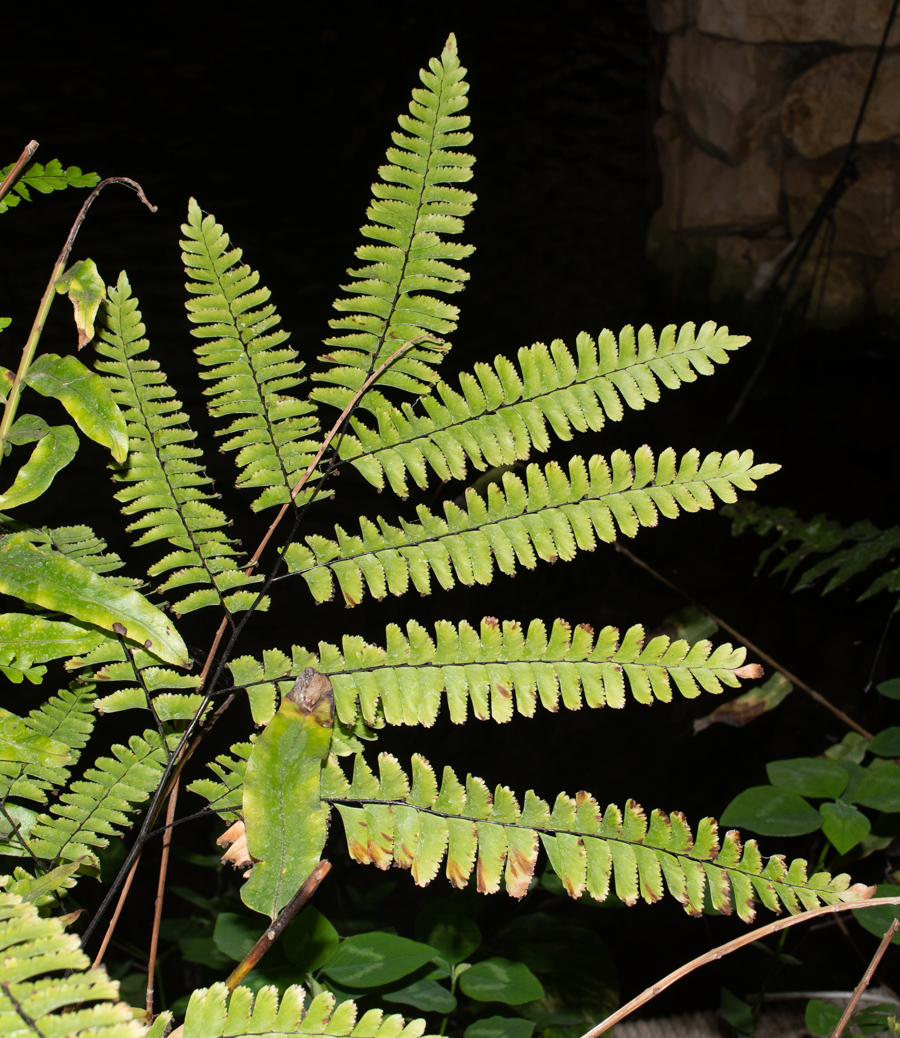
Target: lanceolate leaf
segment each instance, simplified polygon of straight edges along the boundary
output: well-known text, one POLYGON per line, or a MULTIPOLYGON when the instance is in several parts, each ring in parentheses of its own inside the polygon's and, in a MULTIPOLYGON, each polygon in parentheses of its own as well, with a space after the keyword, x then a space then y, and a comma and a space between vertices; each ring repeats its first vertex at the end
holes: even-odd
POLYGON ((100 644, 105 638, 103 633, 87 625, 48 619, 33 614, 19 613, 0 613, 0 666, 8 667, 14 663, 16 667, 27 668, 34 664, 87 652, 100 644))
POLYGON ((246 906, 275 919, 319 862, 327 833, 320 793, 321 764, 329 752, 333 714, 333 701, 330 683, 322 675, 307 671, 294 691, 284 698, 280 708, 255 743, 246 770, 243 798, 243 810, 249 853, 255 861, 249 878, 240 891, 246 906))
POLYGON ((78 436, 70 426, 63 425, 49 428, 47 434, 38 441, 29 459, 19 470, 12 485, 4 494, 0 494, 0 508, 11 509, 37 499, 48 489, 57 473, 71 462, 78 450, 78 436))
POLYGON ((598 542, 612 542, 621 534, 634 537, 640 527, 655 526, 661 513, 666 518, 715 507, 715 497, 727 502, 736 500, 738 490, 755 490, 756 480, 778 469, 779 465, 754 464, 752 451, 708 454, 701 462, 698 450, 687 451, 679 463, 672 448, 664 449, 657 462, 646 445, 632 455, 615 450, 609 462, 599 456, 570 458, 567 477, 559 463, 527 466, 527 485, 512 472, 503 474, 503 488, 490 484, 485 499, 468 487, 464 507, 445 501, 443 519, 421 504, 417 509, 418 524, 401 519, 399 528, 378 517, 377 524, 361 517, 359 536, 335 527, 336 539, 307 535, 305 545, 294 541, 284 554, 290 573, 302 574, 317 602, 332 598, 336 579, 348 607, 360 603, 367 585, 374 598, 405 593, 411 585, 421 594, 430 594, 432 574, 445 590, 459 581, 467 585, 491 583, 495 567, 512 576, 519 565, 534 569, 538 558, 546 561, 571 560, 579 550, 593 550, 598 542))
POLYGON ((453 886, 465 887, 474 870, 479 892, 495 893, 503 882, 509 895, 520 898, 527 892, 541 844, 568 894, 576 898, 585 892, 602 902, 612 889, 629 906, 641 898, 649 903, 659 900, 666 889, 693 915, 701 914, 707 883, 713 908, 728 915, 733 909, 745 921, 753 920, 757 900, 774 912, 786 907, 791 914, 818 906, 867 897, 867 888, 850 885, 849 877, 821 872, 808 879, 805 860, 797 859, 789 865, 778 855, 764 861, 753 839, 742 845, 736 830, 720 838, 715 821, 704 818, 693 834, 682 814, 653 811, 648 819, 640 805, 629 800, 622 811, 612 804, 604 812, 590 794, 558 795, 553 808, 529 791, 521 805, 507 787, 498 786, 492 795, 482 780, 469 776, 464 784, 446 767, 440 785, 428 761, 414 755, 410 778, 390 754, 380 754, 378 778, 359 755, 350 781, 332 756, 322 778, 322 796, 337 807, 343 821, 350 855, 362 863, 409 868, 418 886, 432 882, 446 856, 445 874, 453 886))
POLYGON ((70 355, 63 357, 52 354, 44 354, 33 363, 25 379, 26 383, 45 397, 54 397, 60 401, 85 435, 109 449, 116 462, 123 463, 127 457, 128 441, 125 418, 102 378, 88 369, 78 358, 70 355))
POLYGON ((93 260, 87 259, 76 263, 56 282, 56 291, 60 294, 67 294, 73 306, 75 322, 78 330, 78 349, 82 348, 94 338, 94 322, 101 302, 105 295, 105 286, 93 260))
POLYGON ((26 602, 63 613, 114 633, 114 625, 121 625, 127 638, 142 645, 164 661, 188 668, 191 662, 186 646, 170 620, 136 591, 120 587, 83 566, 59 554, 44 554, 28 543, 10 537, 0 544, 0 591, 26 602))

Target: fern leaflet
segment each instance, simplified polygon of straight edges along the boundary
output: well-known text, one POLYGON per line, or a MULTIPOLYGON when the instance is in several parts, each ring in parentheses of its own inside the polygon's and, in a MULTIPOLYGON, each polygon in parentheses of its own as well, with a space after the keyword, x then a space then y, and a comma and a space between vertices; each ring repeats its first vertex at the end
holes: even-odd
POLYGON ((197 437, 157 362, 139 357, 149 349, 137 304, 124 271, 102 307, 98 353, 107 359, 96 362, 127 419, 130 447, 127 465, 114 468, 116 480, 132 484, 116 494, 126 514, 142 514, 126 528, 131 532, 144 531, 135 543, 141 546, 165 538, 177 548, 147 570, 151 577, 170 574, 158 589, 163 594, 199 584, 203 586, 172 604, 177 615, 220 603, 229 613, 248 609, 257 597, 248 587, 262 580, 261 576, 245 573, 239 565, 240 549, 220 530, 229 522, 224 514, 207 503, 213 497, 210 478, 194 459, 202 455, 199 449, 187 446, 197 437))
POLYGON ((527 459, 531 450, 547 451, 551 444, 547 425, 558 439, 569 440, 575 431, 599 431, 608 419, 616 422, 624 416, 624 405, 637 410, 660 399, 659 383, 672 390, 714 372, 714 365, 728 362, 728 353, 749 341, 747 337, 729 334, 728 328, 707 321, 696 334, 694 323, 663 328, 658 344, 649 325, 643 325, 636 335, 629 325, 616 337, 606 329, 596 341, 585 332, 576 337, 577 362, 561 340, 519 349, 517 369, 513 362, 499 355, 493 365, 475 364, 475 374, 461 374, 459 393, 441 381, 413 407, 407 403, 401 409, 385 403, 373 408, 377 429, 356 418, 352 419, 354 434, 340 438, 339 454, 380 490, 387 481, 396 494, 406 497, 408 476, 422 489, 429 484, 429 466, 440 480, 465 478, 468 462, 479 471, 527 459))
POLYGON ((585 892, 603 902, 613 886, 617 896, 629 906, 641 898, 650 904, 662 898, 665 889, 693 915, 701 914, 707 885, 713 908, 726 915, 734 909, 744 922, 754 919, 756 900, 776 913, 785 907, 792 914, 824 904, 858 900, 864 892, 844 875, 833 877, 824 871, 807 878, 806 862, 798 858, 787 866, 782 855, 772 856, 765 864, 754 839, 742 845, 737 832, 731 829, 720 842, 717 824, 708 818, 701 821, 694 836, 681 813, 654 810, 648 820, 641 806, 628 800, 623 811, 611 804, 604 812, 590 794, 558 795, 553 809, 529 790, 521 807, 509 788, 499 785, 492 796, 483 780, 469 776, 464 786, 451 769, 445 767, 440 787, 431 765, 418 754, 412 758, 412 782, 391 754, 381 753, 377 779, 360 754, 350 782, 332 757, 322 777, 322 797, 336 805, 343 821, 350 854, 355 860, 387 868, 393 863, 410 870, 418 886, 432 882, 446 856, 446 876, 454 887, 465 887, 474 869, 480 893, 496 893, 503 881, 510 896, 523 897, 534 873, 540 839, 551 865, 572 898, 585 892))
MULTIPOLYGON (((371 372, 407 341, 428 332, 442 337, 455 331, 459 309, 427 293, 455 293, 462 290, 469 275, 454 265, 471 254, 473 247, 444 240, 443 235, 460 233, 476 196, 453 185, 470 180, 474 158, 457 150, 471 142, 468 117, 457 114, 467 106, 465 70, 459 66, 455 37, 451 34, 439 59, 433 59, 419 75, 425 89, 414 89, 408 116, 399 116, 400 131, 391 135, 396 147, 387 150, 388 165, 379 168, 380 182, 372 185, 373 196, 367 215, 372 222, 360 229, 363 236, 381 244, 360 246, 354 255, 366 265, 347 271, 357 281, 341 287, 352 296, 335 300, 334 307, 346 315, 328 322, 332 328, 348 332, 325 340, 326 345, 338 347, 319 359, 331 366, 312 376, 333 386, 316 388, 310 396, 343 409, 371 372)), ((433 369, 449 348, 448 344, 428 344, 427 340, 403 355, 380 376, 377 384, 420 394, 437 380, 433 369)), ((369 392, 360 406, 371 407, 384 402, 382 394, 369 392)))
POLYGON ((353 1038, 422 1038, 426 1023, 420 1019, 406 1022, 400 1014, 384 1015, 381 1009, 369 1009, 357 1020, 357 1005, 348 999, 335 1006, 335 995, 324 990, 307 1002, 304 989, 296 985, 288 986, 279 1000, 278 990, 273 986, 262 987, 257 993, 246 987, 237 987, 229 996, 226 984, 218 983, 207 989, 199 989, 192 994, 185 1017, 183 1038, 239 1038, 251 1035, 263 1035, 280 1038, 296 1034, 311 1034, 345 1038, 352 1034, 353 1038))
POLYGON ((397 528, 378 516, 378 525, 362 516, 359 537, 335 527, 336 540, 307 535, 305 545, 294 541, 284 554, 290 574, 302 574, 318 603, 333 598, 335 579, 348 606, 359 604, 367 585, 374 598, 403 594, 411 584, 421 594, 430 594, 432 573, 444 590, 459 582, 489 584, 493 578, 494 564, 503 574, 514 575, 518 564, 533 569, 538 558, 546 561, 571 560, 579 550, 594 550, 597 541, 614 542, 618 532, 633 537, 641 526, 656 526, 659 514, 672 519, 683 509, 690 512, 714 508, 714 494, 726 503, 736 500, 736 489, 755 490, 755 480, 777 470, 778 466, 753 463, 752 451, 708 454, 701 462, 698 450, 686 451, 679 465, 672 449, 663 450, 657 464, 649 447, 643 446, 632 457, 622 450, 613 452, 610 466, 601 456, 570 458, 568 479, 557 462, 527 466, 527 485, 513 473, 504 473, 502 491, 495 483, 488 486, 486 499, 469 487, 466 492, 466 509, 446 500, 443 520, 421 504, 417 509, 419 524, 402 520, 397 528))
POLYGON ((66 933, 61 919, 39 916, 37 907, 10 893, 0 893, 0 945, 3 949, 3 960, 0 964, 0 1031, 6 1034, 27 1035, 37 1038, 78 1038, 83 1035, 93 1038, 145 1038, 146 1030, 132 1015, 130 1008, 120 1000, 118 982, 110 979, 103 967, 91 969, 77 935, 66 933), (62 970, 69 971, 60 976, 45 976, 62 970))
MULTIPOLYGON (((215 418, 236 417, 218 434, 228 436, 221 449, 238 451, 236 462, 239 468, 238 487, 263 488, 250 507, 256 510, 289 501, 290 493, 311 462, 319 446, 315 404, 286 393, 305 381, 300 375, 304 365, 296 359, 298 353, 286 345, 289 333, 276 329, 282 320, 269 300, 269 289, 257 287, 260 275, 241 262, 241 249, 229 249, 229 237, 211 215, 204 217, 197 203, 191 198, 187 223, 183 225, 182 255, 189 281, 185 288, 196 297, 186 303, 190 321, 200 326, 191 330, 195 337, 214 340, 194 349, 202 365, 209 369, 200 376, 214 382, 204 393, 211 398, 208 409, 215 418)), ((298 503, 308 500, 311 490, 298 494, 298 503)))
MULTIPOLYGON (((64 169, 58 159, 53 159, 44 165, 35 161, 30 163, 13 185, 10 193, 0 199, 0 214, 18 205, 21 200, 31 201, 30 189, 46 194, 70 187, 95 187, 101 178, 95 172, 84 174, 76 165, 64 169)), ((15 164, 11 163, 0 169, 0 183, 15 164)))

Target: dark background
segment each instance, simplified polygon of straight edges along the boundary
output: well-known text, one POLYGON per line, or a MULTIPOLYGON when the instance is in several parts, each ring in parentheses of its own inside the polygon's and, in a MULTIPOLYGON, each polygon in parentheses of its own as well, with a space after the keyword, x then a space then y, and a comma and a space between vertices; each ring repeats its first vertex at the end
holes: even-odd
MULTIPOLYGON (((439 9, 408 3, 282 9, 266 1, 238 10, 186 3, 47 16, 4 15, 2 163, 12 161, 31 137, 42 144, 37 158, 138 179, 159 211, 151 215, 124 187, 109 187, 94 206, 72 255, 93 257, 108 283, 125 267, 141 303, 154 355, 170 373, 198 429, 208 431, 193 368, 177 241, 190 195, 217 217, 267 284, 301 355, 314 363, 334 298, 358 241, 371 181, 419 69, 454 30, 469 79, 477 205, 463 238, 477 246, 447 374, 531 343, 645 322, 719 319, 756 337, 716 378, 665 395, 660 403, 572 446, 583 455, 649 444, 705 451, 753 447, 759 458, 784 464, 754 499, 849 521, 866 517, 883 527, 895 522, 897 361, 892 330, 872 323, 839 333, 805 333, 790 325, 739 421, 726 429, 724 418, 756 364, 766 334, 765 319, 670 298, 645 270, 644 241, 660 184, 650 135, 664 44, 651 30, 641 0, 540 4, 488 4, 439 9)), ((683 809, 691 821, 720 812, 741 788, 764 781, 766 760, 818 753, 844 729, 798 691, 779 710, 745 729, 713 729, 692 737, 692 720, 716 706, 707 699, 598 715, 584 713, 454 729, 443 720, 431 732, 391 733, 381 741, 402 759, 419 749, 432 761, 551 798, 560 790, 590 789, 603 804, 632 797, 648 808, 683 809)), ((759 541, 731 538, 726 520, 704 513, 639 534, 635 551, 871 729, 896 721, 867 684, 898 673, 892 635, 877 662, 875 653, 893 604, 884 596, 858 606, 859 585, 841 589, 822 601, 814 590, 790 597, 778 577, 753 576, 759 541)), ((239 652, 360 633, 380 642, 386 621, 498 617, 653 626, 685 603, 608 546, 563 564, 430 599, 392 599, 347 613, 336 602, 311 610, 304 589, 286 581, 283 601, 249 633, 239 652)), ((13 368, 48 275, 82 197, 69 190, 8 212, 0 222, 0 312, 15 319, 0 341, 1 362, 13 368)), ((625 999, 686 959, 738 932, 728 919, 689 920, 672 903, 623 911, 595 909, 587 917, 613 948, 625 999)), ((103 454, 88 443, 59 482, 61 490, 26 517, 40 523, 88 522, 122 552, 129 545, 106 494, 103 454)), ((758 987, 762 956, 743 956, 694 976, 651 1006, 648 1015, 717 1004, 720 982, 745 995, 758 987)), ((832 927, 785 986, 853 986, 855 958, 832 927), (850 973, 825 965, 851 959, 850 973)), ((345 475, 335 507, 339 519, 411 508, 345 475)), ((66 302, 55 305, 41 348, 63 352, 75 343, 66 302)), ((763 851, 818 856, 816 841, 761 841, 763 851)), ((423 896, 398 876, 398 928, 423 896)), ((228 506, 244 507, 229 489, 229 462, 209 459, 228 506)), ((222 744, 242 735, 244 719, 236 717, 222 744)), ((362 884, 383 879, 358 868, 362 884)), ((497 899, 496 918, 515 909, 497 899)), ((795 937, 801 959, 811 938, 795 937)))

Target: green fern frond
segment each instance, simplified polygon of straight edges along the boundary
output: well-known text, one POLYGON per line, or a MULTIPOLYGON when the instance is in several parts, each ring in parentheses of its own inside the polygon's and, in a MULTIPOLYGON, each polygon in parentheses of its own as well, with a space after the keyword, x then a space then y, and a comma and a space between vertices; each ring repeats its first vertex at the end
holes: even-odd
POLYGON ((336 711, 345 724, 353 723, 359 709, 366 724, 375 723, 380 707, 388 724, 433 725, 445 695, 452 722, 465 722, 470 701, 474 718, 506 723, 516 713, 532 717, 539 705, 546 710, 610 707, 623 708, 629 691, 637 703, 671 702, 673 684, 685 698, 694 698, 704 691, 718 695, 725 685, 738 688, 741 678, 759 676, 758 666, 743 667, 746 649, 725 644, 714 648, 709 641, 673 641, 661 635, 646 643, 643 626, 631 626, 621 639, 617 628, 606 626, 595 639, 593 629, 585 623, 574 627, 562 620, 555 620, 549 636, 542 620, 532 620, 526 631, 519 622, 484 618, 480 632, 463 620, 457 627, 446 621, 436 622, 434 639, 416 620, 408 621, 406 635, 393 623, 386 628, 386 648, 369 644, 357 636, 344 636, 341 650, 321 642, 316 667, 329 676, 334 690, 336 711))
POLYGON ((120 1000, 118 982, 111 980, 103 967, 90 969, 90 961, 82 950, 78 936, 67 933, 60 919, 39 916, 37 907, 10 893, 1 893, 0 898, 0 945, 3 949, 3 959, 0 963, 0 1032, 38 1038, 78 1038, 83 1035, 93 1038, 143 1038, 146 1029, 133 1017, 130 1008, 120 1000))
POLYGON ((880 574, 859 597, 860 601, 882 591, 900 592, 900 566, 892 564, 900 547, 900 525, 881 530, 866 519, 846 527, 824 515, 819 515, 810 520, 803 520, 792 509, 743 506, 739 509, 732 507, 722 511, 733 520, 732 533, 736 536, 749 529, 763 537, 776 530, 779 534, 777 541, 761 553, 758 569, 762 568, 769 558, 777 554, 784 556, 771 572, 783 572, 791 579, 798 567, 817 554, 826 556, 806 569, 797 580, 794 590, 808 587, 828 574, 833 574, 821 593, 826 594, 876 565, 881 570, 880 574))
POLYGON ((401 409, 385 404, 373 408, 377 429, 354 417, 352 425, 355 435, 346 435, 339 441, 339 454, 380 490, 387 481, 396 494, 406 497, 408 476, 422 489, 429 484, 428 467, 441 480, 466 478, 467 463, 480 470, 527 459, 532 449, 543 452, 550 448, 550 431, 561 440, 571 440, 574 431, 599 431, 607 420, 620 421, 626 407, 639 410, 660 399, 659 382, 670 390, 714 372, 714 365, 728 363, 728 354, 750 340, 707 321, 696 334, 694 323, 663 328, 658 344, 649 325, 642 326, 636 335, 629 325, 617 337, 605 329, 596 341, 585 332, 576 337, 577 361, 561 340, 519 349, 517 366, 500 355, 492 365, 476 364, 474 374, 461 374, 459 392, 441 382, 414 407, 405 403, 401 409))
MULTIPOLYGON (((78 166, 71 166, 64 169, 58 159, 53 159, 44 165, 35 161, 29 164, 13 185, 9 194, 0 199, 0 214, 16 206, 23 200, 31 201, 30 189, 46 194, 70 187, 95 187, 101 178, 95 172, 84 174, 78 166)), ((0 183, 14 166, 13 162, 0 169, 0 183)))
POLYGON ((344 1000, 337 1006, 335 996, 329 991, 320 992, 307 1003, 304 989, 296 985, 289 986, 279 1000, 278 990, 273 986, 262 987, 257 993, 246 987, 237 987, 229 996, 226 984, 218 983, 207 989, 196 990, 191 996, 184 1023, 183 1038, 239 1038, 246 1035, 263 1035, 279 1038, 297 1034, 311 1034, 344 1038, 352 1034, 353 1038, 422 1038, 426 1023, 420 1019, 406 1022, 400 1014, 384 1015, 381 1009, 370 1009, 357 1020, 357 1005, 351 1000, 344 1000))
POLYGON ((508 893, 520 899, 527 891, 536 865, 540 838, 552 868, 573 898, 586 892, 597 901, 605 900, 611 889, 629 906, 642 898, 650 904, 662 898, 665 889, 693 915, 701 914, 707 885, 713 907, 725 915, 734 910, 744 922, 754 919, 756 900, 776 913, 784 906, 792 914, 824 904, 860 899, 860 889, 850 886, 849 877, 821 872, 807 878, 806 862, 797 858, 788 866, 779 854, 764 861, 754 839, 742 846, 737 832, 731 829, 720 842, 716 821, 703 818, 694 836, 682 814, 653 811, 648 819, 640 805, 628 800, 623 811, 611 804, 604 812, 590 794, 558 795, 553 809, 529 790, 521 807, 509 788, 499 785, 492 796, 483 780, 469 776, 464 786, 451 769, 445 767, 440 787, 431 765, 418 754, 412 758, 412 781, 390 754, 380 753, 378 778, 359 755, 350 782, 332 757, 322 776, 322 797, 336 806, 343 821, 350 854, 357 861, 387 868, 392 863, 410 869, 418 886, 432 882, 446 856, 445 874, 453 886, 465 887, 474 868, 480 893, 496 893, 503 879, 508 893))
POLYGON ((40 752, 37 760, 0 761, 0 799, 4 804, 11 798, 24 799, 43 804, 47 802, 46 791, 60 788, 68 781, 71 769, 77 764, 80 754, 92 732, 95 718, 93 686, 73 682, 69 689, 62 689, 21 720, 22 738, 44 744, 48 740, 65 747, 67 759, 63 764, 54 756, 40 752))
MULTIPOLYGON (((307 380, 299 375, 305 365, 297 360, 297 352, 286 345, 289 335, 283 330, 271 331, 282 322, 266 288, 258 288, 259 274, 241 262, 241 249, 229 249, 229 237, 211 214, 204 217, 197 203, 191 198, 187 223, 183 225, 182 256, 189 281, 185 287, 195 298, 186 302, 190 321, 200 326, 192 329, 192 336, 214 340, 194 349, 206 371, 200 377, 215 381, 206 391, 211 416, 218 418, 236 417, 217 435, 228 436, 221 449, 238 451, 236 462, 240 472, 236 485, 243 488, 262 488, 251 506, 255 511, 290 500, 290 492, 308 467, 320 445, 315 404, 287 393, 307 380)), ((298 505, 309 498, 311 490, 297 496, 298 505)))
MULTIPOLYGON (((337 388, 315 388, 310 396, 343 409, 368 376, 406 342, 428 332, 443 337, 456 330, 459 309, 429 294, 461 292, 469 276, 456 265, 472 253, 474 247, 447 241, 443 236, 462 233, 464 217, 471 212, 475 194, 453 186, 471 179, 474 157, 457 150, 472 142, 468 117, 458 114, 467 106, 465 71, 459 64, 455 37, 451 34, 439 59, 433 58, 419 76, 426 89, 414 89, 408 115, 398 117, 402 132, 393 132, 394 148, 387 150, 388 165, 379 168, 380 181, 372 185, 373 198, 366 215, 372 222, 360 229, 363 236, 380 244, 361 245, 354 254, 365 265, 347 271, 355 281, 341 288, 352 295, 336 300, 333 307, 346 315, 329 321, 331 327, 348 333, 325 339, 325 345, 337 347, 320 358, 331 366, 312 378, 330 383, 337 388)), ((401 355, 377 380, 377 384, 420 394, 438 379, 433 369, 450 347, 426 341, 401 355)), ((372 407, 385 400, 379 393, 368 393, 360 406, 372 407)))
POLYGON ((125 504, 124 513, 142 516, 127 527, 130 532, 142 531, 135 544, 147 544, 165 538, 177 548, 147 570, 151 578, 169 574, 157 590, 168 593, 201 584, 201 588, 174 602, 172 609, 179 615, 207 606, 220 605, 230 613, 246 610, 255 601, 255 592, 245 589, 261 581, 261 576, 244 573, 239 562, 241 551, 221 530, 229 522, 225 514, 206 503, 213 498, 212 481, 201 465, 193 460, 203 452, 188 445, 197 437, 157 362, 139 357, 149 349, 137 303, 124 271, 102 307, 97 352, 106 359, 95 362, 127 419, 130 447, 127 465, 114 468, 116 480, 132 484, 114 495, 125 504))
POLYGON ((187 787, 191 791, 205 798, 212 809, 224 819, 234 821, 241 816, 244 777, 249 757, 253 747, 252 742, 232 744, 230 753, 220 755, 208 765, 218 779, 197 779, 187 787))
POLYGON ((108 846, 107 836, 115 835, 132 824, 129 815, 158 788, 167 760, 167 751, 157 731, 146 730, 143 737, 132 736, 127 747, 115 743, 111 749, 113 757, 98 757, 94 767, 87 770, 82 780, 73 782, 57 804, 52 805, 49 812, 39 815, 29 833, 25 834, 32 852, 39 858, 54 861, 71 861, 84 856, 90 864, 97 866, 97 857, 89 848, 108 846))
POLYGON ((546 561, 571 560, 579 550, 593 550, 598 540, 611 543, 619 533, 633 537, 641 526, 656 526, 659 514, 672 519, 683 509, 690 512, 714 508, 714 495, 727 503, 736 500, 736 489, 754 490, 755 480, 777 470, 778 466, 753 463, 753 451, 708 454, 701 462, 698 450, 686 451, 678 465, 674 450, 666 448, 656 464, 651 448, 643 446, 632 457, 621 450, 611 454, 612 468, 601 456, 570 458, 568 479, 557 462, 527 466, 527 486, 514 473, 504 473, 502 491, 495 483, 488 486, 486 500, 468 487, 465 510, 450 501, 444 502, 444 519, 421 505, 417 508, 419 523, 402 522, 397 528, 378 516, 378 525, 363 516, 358 537, 336 527, 337 540, 307 535, 306 546, 294 541, 284 555, 290 573, 303 575, 317 603, 333 598, 335 579, 348 606, 359 604, 367 585, 374 598, 403 594, 411 584, 421 594, 430 594, 432 573, 444 590, 454 586, 457 579, 466 584, 489 584, 493 578, 494 564, 503 574, 515 575, 517 563, 531 569, 539 558, 546 561))
MULTIPOLYGON (((15 535, 18 541, 26 541, 40 551, 57 552, 98 574, 109 574, 123 567, 124 563, 118 554, 106 551, 107 544, 105 540, 97 536, 91 528, 83 525, 52 528, 48 527, 34 528, 4 517, 0 527, 0 535, 15 535)), ((119 576, 108 578, 122 587, 139 587, 141 583, 138 579, 119 576)))

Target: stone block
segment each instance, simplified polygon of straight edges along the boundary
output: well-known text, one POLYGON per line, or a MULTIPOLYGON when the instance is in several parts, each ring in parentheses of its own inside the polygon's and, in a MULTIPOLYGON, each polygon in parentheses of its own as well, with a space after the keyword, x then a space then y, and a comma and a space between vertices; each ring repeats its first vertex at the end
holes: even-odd
MULTIPOLYGON (((849 46, 877 46, 880 42, 891 6, 891 0, 699 0, 696 23, 699 29, 705 33, 750 43, 771 42, 789 43, 800 42, 833 41, 849 46)), ((889 46, 900 46, 900 20, 895 20, 889 39, 889 46)))
POLYGON ((696 21, 698 0, 648 0, 648 13, 651 26, 656 32, 668 34, 676 31, 696 21))
POLYGON ((780 222, 780 175, 781 155, 776 141, 753 150, 742 163, 734 166, 712 156, 691 142, 683 131, 680 122, 674 115, 664 114, 654 126, 663 178, 662 220, 670 230, 715 230, 721 233, 762 232, 780 222))
MULTIPOLYGON (((833 211, 834 233, 833 249, 840 252, 877 256, 884 256, 900 247, 900 147, 890 145, 865 149, 858 158, 859 179, 849 186, 833 211)), ((791 236, 797 236, 808 221, 833 180, 839 166, 840 156, 836 154, 829 158, 810 162, 794 155, 784 163, 784 187, 791 236)))
POLYGON ((808 325, 829 330, 836 330, 864 320, 869 307, 869 296, 866 264, 863 257, 843 254, 832 254, 827 260, 810 257, 804 262, 790 297, 790 305, 805 313, 808 325))
MULTIPOLYGON (((816 158, 848 145, 872 69, 875 53, 869 50, 858 50, 831 56, 810 68, 793 82, 784 99, 781 114, 782 132, 800 154, 808 158, 816 158)), ((900 139, 900 54, 886 54, 882 60, 857 141, 861 143, 900 139)))
POLYGON ((689 28, 670 37, 664 78, 660 88, 663 108, 681 113, 694 140, 711 153, 736 165, 747 158, 755 142, 777 133, 778 114, 787 84, 788 53, 782 46, 756 45, 718 39, 689 28))
POLYGON ((771 279, 771 274, 775 265, 784 252, 789 242, 782 238, 749 238, 737 235, 724 235, 716 239, 716 265, 710 289, 711 299, 718 300, 732 298, 738 296, 746 299, 756 295, 771 279))

